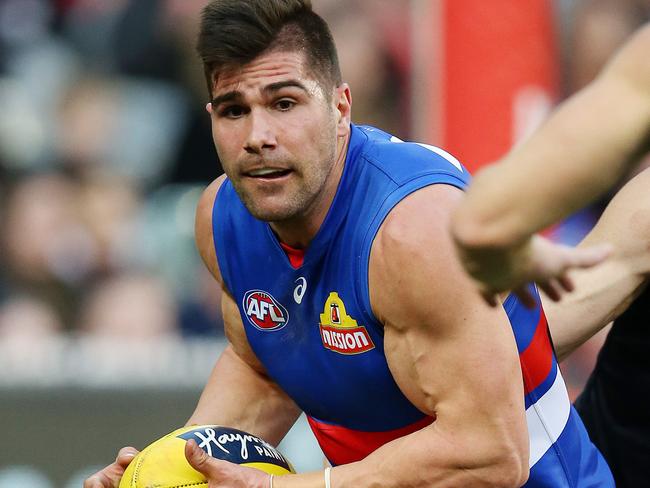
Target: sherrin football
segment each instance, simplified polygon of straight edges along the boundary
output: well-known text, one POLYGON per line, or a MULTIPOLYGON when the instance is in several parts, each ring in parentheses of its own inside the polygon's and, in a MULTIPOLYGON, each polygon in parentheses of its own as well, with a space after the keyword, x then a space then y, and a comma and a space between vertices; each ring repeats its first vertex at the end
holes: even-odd
POLYGON ((258 469, 271 474, 280 475, 295 473, 293 467, 281 453, 265 441, 255 436, 236 429, 213 425, 182 427, 155 441, 140 452, 127 467, 118 488, 178 488, 182 487, 205 488, 208 484, 204 476, 192 468, 184 456, 185 443, 192 438, 209 456, 258 469))

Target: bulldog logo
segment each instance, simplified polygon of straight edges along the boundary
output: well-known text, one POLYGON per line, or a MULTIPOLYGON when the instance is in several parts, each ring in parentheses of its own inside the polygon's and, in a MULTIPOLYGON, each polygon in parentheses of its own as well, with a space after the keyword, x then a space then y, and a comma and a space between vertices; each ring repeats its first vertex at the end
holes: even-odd
POLYGON ((325 303, 323 313, 320 314, 320 332, 323 346, 327 349, 340 354, 348 355, 359 354, 373 349, 375 346, 369 334, 364 326, 359 326, 356 320, 348 315, 344 304, 337 292, 331 292, 325 303))

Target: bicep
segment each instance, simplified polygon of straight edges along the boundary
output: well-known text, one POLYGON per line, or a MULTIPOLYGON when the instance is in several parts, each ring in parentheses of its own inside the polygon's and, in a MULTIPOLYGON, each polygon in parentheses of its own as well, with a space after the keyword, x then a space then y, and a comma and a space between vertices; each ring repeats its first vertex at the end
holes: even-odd
POLYGON ((377 235, 371 256, 370 280, 371 300, 377 316, 384 322, 386 354, 391 370, 400 388, 413 403, 425 412, 436 416, 438 426, 447 425, 450 430, 474 431, 487 423, 499 428, 503 436, 513 438, 522 448, 525 443, 525 427, 522 380, 515 341, 503 308, 494 309, 486 306, 458 264, 447 229, 448 216, 460 197, 460 191, 443 185, 436 185, 419 191, 402 201, 391 213, 377 235))
POLYGON ((243 361, 247 363, 251 368, 260 373, 265 374, 264 368, 252 349, 247 339, 244 327, 238 307, 231 295, 224 289, 222 295, 222 310, 225 334, 235 354, 243 361))
POLYGON ((201 196, 198 203, 195 216, 195 244, 201 258, 207 268, 217 281, 222 281, 219 269, 213 238, 213 228, 212 224, 213 212, 213 208, 218 191, 227 176, 223 175, 211 183, 204 191, 201 196))

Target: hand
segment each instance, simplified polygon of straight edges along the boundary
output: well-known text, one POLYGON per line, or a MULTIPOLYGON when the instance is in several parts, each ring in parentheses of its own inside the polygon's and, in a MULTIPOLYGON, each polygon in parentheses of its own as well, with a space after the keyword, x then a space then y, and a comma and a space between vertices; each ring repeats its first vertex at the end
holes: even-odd
POLYGON ((195 469, 203 474, 208 479, 208 488, 270 488, 270 475, 260 470, 238 465, 230 462, 217 459, 210 456, 198 446, 194 440, 190 440, 186 443, 185 450, 185 455, 190 465, 195 469))
POLYGON ((83 488, 118 488, 120 481, 125 470, 132 460, 138 454, 138 450, 132 447, 123 447, 118 453, 115 462, 109 465, 100 471, 91 476, 84 481, 83 488))
POLYGON ((553 301, 559 301, 564 293, 572 291, 574 286, 568 274, 571 269, 592 267, 602 262, 612 253, 612 247, 608 243, 582 248, 577 248, 554 243, 547 239, 535 234, 523 244, 515 248, 487 249, 459 249, 462 263, 467 271, 477 283, 480 293, 491 307, 499 303, 498 294, 510 290, 518 296, 527 307, 535 307, 536 301, 526 285, 534 281, 544 293, 553 301))

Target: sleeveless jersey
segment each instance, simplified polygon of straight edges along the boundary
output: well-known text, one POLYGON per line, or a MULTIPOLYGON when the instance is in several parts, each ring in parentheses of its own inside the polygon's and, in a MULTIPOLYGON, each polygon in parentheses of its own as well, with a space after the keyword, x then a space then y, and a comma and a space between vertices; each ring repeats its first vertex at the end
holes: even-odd
MULTIPOLYGON (((246 209, 227 179, 216 196, 213 217, 214 242, 223 281, 238 305, 249 343, 269 374, 307 415, 308 421, 325 455, 334 465, 358 461, 387 442, 420 429, 433 421, 403 396, 389 371, 383 348, 383 327, 371 311, 368 286, 368 269, 371 247, 376 234, 390 210, 409 194, 431 184, 448 184, 462 189, 470 182, 468 173, 454 157, 432 146, 403 142, 375 128, 352 126, 347 158, 337 192, 323 224, 305 252, 303 265, 295 269, 268 224, 255 219, 246 209)), ((530 438, 530 478, 526 487, 564 487, 613 486, 607 466, 588 438, 581 421, 572 408, 549 339, 546 322, 540 307, 528 311, 512 296, 504 304, 517 339, 526 391, 526 413, 530 438)))
POLYGON ((576 401, 576 407, 584 421, 591 438, 601 451, 611 467, 618 488, 634 488, 648 485, 648 462, 650 458, 650 357, 650 286, 644 291, 620 317, 616 319, 599 354, 595 367, 582 393, 576 401))

